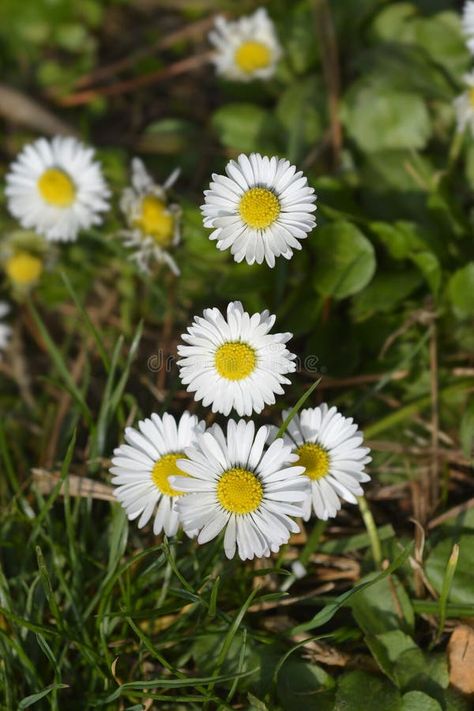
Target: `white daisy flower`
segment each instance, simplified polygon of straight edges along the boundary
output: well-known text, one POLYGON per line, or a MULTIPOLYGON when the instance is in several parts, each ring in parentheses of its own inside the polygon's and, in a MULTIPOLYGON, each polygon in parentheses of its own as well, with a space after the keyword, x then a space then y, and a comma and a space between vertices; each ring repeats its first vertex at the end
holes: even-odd
POLYGON ((178 474, 186 476, 177 464, 185 455, 185 449, 195 443, 196 433, 204 431, 204 422, 198 422, 197 417, 185 411, 177 424, 173 416, 167 413, 161 417, 154 412, 149 419, 138 422, 138 430, 128 426, 125 431, 126 443, 115 449, 110 471, 113 475, 112 483, 117 486, 114 494, 125 510, 130 521, 139 517, 138 527, 143 528, 154 514, 153 532, 158 535, 162 530, 169 536, 175 535, 179 526, 179 519, 173 504, 182 494, 174 489, 168 477, 178 474))
POLYGON ((470 52, 474 54, 474 0, 468 0, 464 5, 463 9, 462 18, 462 26, 463 32, 467 39, 466 43, 468 48, 470 52))
POLYGON ((188 345, 178 345, 180 377, 189 392, 195 392, 194 399, 202 402, 205 407, 212 405, 212 411, 228 415, 233 407, 239 415, 250 415, 253 411, 260 413, 265 405, 275 404, 275 394, 283 394, 282 384, 291 384, 285 375, 295 371, 295 356, 284 346, 293 335, 289 333, 269 334, 277 318, 266 311, 251 315, 243 310, 241 302, 230 302, 227 308, 227 318, 216 308, 205 309, 202 317, 197 316, 182 338, 188 345))
POLYGON ((210 235, 210 240, 217 240, 217 249, 224 250, 230 248, 236 262, 245 260, 249 264, 260 264, 265 260, 272 269, 275 264, 275 257, 282 256, 288 260, 292 257, 294 249, 301 250, 301 242, 315 226, 316 195, 301 172, 287 160, 262 156, 256 152, 248 156, 241 154, 236 161, 230 160, 225 169, 226 175, 213 174, 209 190, 205 191, 205 204, 201 207, 205 226, 214 230, 210 235))
POLYGON ((52 241, 74 241, 79 231, 101 223, 102 219, 101 213, 107 211, 109 207, 107 200, 110 194, 103 177, 100 166, 94 159, 94 150, 71 137, 56 136, 51 141, 44 138, 39 139, 25 147, 11 166, 6 178, 6 193, 10 212, 26 228, 32 228, 52 241))
POLYGON ((474 136, 474 71, 464 75, 463 79, 467 87, 466 91, 454 99, 454 107, 456 115, 457 125, 458 132, 464 132, 468 127, 474 136))
POLYGON ((10 309, 6 302, 0 302, 0 352, 6 348, 11 335, 11 328, 6 324, 2 322, 5 316, 9 313, 10 309))
POLYGON ((145 168, 143 162, 136 157, 132 162, 132 171, 131 186, 123 191, 120 206, 128 222, 128 229, 121 232, 125 245, 133 249, 132 259, 136 261, 140 269, 146 273, 149 269, 150 262, 166 263, 175 274, 179 276, 179 270, 168 249, 178 244, 180 240, 180 223, 181 209, 177 204, 167 204, 167 192, 175 182, 179 175, 179 168, 174 171, 163 185, 156 184, 145 168))
POLYGON ((268 428, 263 426, 255 434, 255 424, 251 422, 228 420, 226 436, 218 424, 197 437, 197 443, 185 450, 187 459, 178 461, 178 465, 188 476, 172 477, 172 485, 187 494, 176 503, 183 527, 188 532, 199 530, 198 542, 202 544, 214 538, 225 528, 224 547, 227 558, 232 558, 237 550, 242 560, 268 556, 288 541, 291 534, 300 530, 290 516, 300 516, 309 490, 308 480, 302 476, 303 468, 291 465, 298 459, 281 439, 274 441, 264 453, 264 448, 268 435, 268 428))
POLYGON ((231 80, 248 81, 255 79, 268 79, 274 75, 277 63, 282 53, 272 20, 269 17, 265 8, 258 8, 254 14, 230 22, 221 16, 216 18, 214 30, 210 32, 209 39, 216 50, 213 56, 212 60, 215 65, 217 73, 231 80))
MULTIPOLYGON (((329 408, 325 403, 315 408, 302 410, 299 415, 293 417, 284 436, 285 444, 292 447, 294 452, 298 457, 298 464, 305 468, 305 477, 311 481, 311 494, 305 503, 304 520, 309 520, 312 507, 317 517, 324 520, 335 517, 341 506, 341 499, 351 503, 357 503, 356 497, 363 494, 361 483, 369 481, 370 477, 365 471, 365 467, 371 460, 370 449, 362 446, 363 435, 351 418, 346 418, 333 407, 329 408)), ((283 421, 288 415, 290 410, 283 412, 283 421)))

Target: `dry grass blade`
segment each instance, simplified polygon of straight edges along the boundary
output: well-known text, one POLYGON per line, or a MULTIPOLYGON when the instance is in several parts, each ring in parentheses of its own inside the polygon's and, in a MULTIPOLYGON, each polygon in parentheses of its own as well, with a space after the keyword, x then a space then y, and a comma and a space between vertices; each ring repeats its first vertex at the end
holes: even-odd
POLYGON ((32 99, 16 89, 4 84, 0 84, 0 114, 7 121, 36 131, 39 133, 50 135, 76 135, 75 129, 57 117, 51 112, 32 99))
MULTIPOLYGON (((116 501, 115 497, 113 493, 113 487, 102 483, 92 479, 71 474, 68 477, 67 491, 69 496, 76 497, 89 498, 106 501, 116 501)), ((55 473, 51 473, 43 469, 32 469, 34 483, 40 492, 44 495, 50 494, 60 479, 60 475, 55 473)), ((64 496, 66 487, 62 484, 59 494, 64 496)))

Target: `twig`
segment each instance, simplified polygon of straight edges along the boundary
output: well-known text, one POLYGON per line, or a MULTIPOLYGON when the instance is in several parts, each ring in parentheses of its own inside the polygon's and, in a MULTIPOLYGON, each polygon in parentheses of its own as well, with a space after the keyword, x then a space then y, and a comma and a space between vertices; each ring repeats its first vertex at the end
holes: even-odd
POLYGON ((461 504, 454 507, 435 518, 430 521, 427 526, 430 530, 463 513, 469 510, 474 507, 474 498, 472 498, 467 501, 461 504))
POLYGON ((64 97, 56 97, 56 101, 59 105, 66 106, 76 106, 89 103, 100 97, 121 95, 159 82, 188 72, 196 70, 208 63, 212 55, 211 51, 186 58, 157 71, 127 80, 113 84, 110 86, 93 88, 64 97))
POLYGON ((188 24, 160 39, 148 46, 140 49, 127 56, 108 65, 97 68, 79 78, 75 83, 75 88, 82 88, 96 82, 99 82, 114 76, 124 70, 131 68, 138 61, 161 50, 168 49, 181 42, 203 36, 214 24, 215 17, 211 16, 191 24, 188 24))
POLYGON ((328 105, 334 168, 338 168, 340 164, 340 157, 342 146, 342 129, 339 114, 339 98, 340 90, 339 67, 337 41, 328 0, 313 0, 316 18, 316 25, 319 38, 324 76, 328 91, 328 105))
POLYGON ((42 134, 53 135, 59 134, 64 135, 77 135, 75 129, 64 122, 38 103, 18 90, 4 84, 0 84, 0 116, 2 116, 8 121, 34 130, 42 134))
MULTIPOLYGON (((115 501, 114 491, 113 487, 89 478, 69 473, 67 483, 67 491, 69 496, 87 498, 108 501, 115 501)), ((62 477, 59 473, 52 473, 40 468, 32 469, 33 479, 36 485, 42 494, 50 494, 62 477)), ((62 497, 65 495, 66 488, 62 483, 59 493, 62 497)))
POLYGON ((431 510, 435 509, 439 500, 439 459, 438 455, 439 439, 439 397, 438 374, 437 332, 436 322, 434 320, 430 328, 431 329, 429 353, 430 355, 430 375, 432 406, 432 413, 431 422, 432 428, 431 435, 432 451, 430 491, 430 498, 431 510))

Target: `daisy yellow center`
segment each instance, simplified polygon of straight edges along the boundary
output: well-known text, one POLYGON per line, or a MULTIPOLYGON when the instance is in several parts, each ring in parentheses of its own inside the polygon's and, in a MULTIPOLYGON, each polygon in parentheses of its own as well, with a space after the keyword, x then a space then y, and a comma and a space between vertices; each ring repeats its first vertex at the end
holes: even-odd
POLYGON ((326 476, 329 470, 329 466, 330 462, 329 455, 325 449, 318 444, 314 443, 306 443, 297 448, 296 452, 299 456, 298 465, 306 468, 305 475, 309 477, 312 480, 317 480, 326 476))
POLYGON ((233 381, 241 380, 249 376, 254 370, 256 366, 256 354, 254 349, 246 343, 236 342, 227 342, 218 348, 215 355, 215 366, 218 372, 223 378, 233 381))
POLYGON ((43 269, 43 264, 40 258, 25 252, 20 252, 10 257, 6 262, 5 266, 5 270, 8 277, 12 282, 22 286, 27 286, 36 282, 39 278, 43 269))
POLYGON ((140 208, 140 215, 134 222, 134 226, 138 228, 144 235, 151 236, 158 245, 162 247, 168 247, 172 241, 174 232, 174 217, 168 209, 165 203, 154 195, 148 195, 143 198, 140 208))
POLYGON ((235 61, 238 67, 244 72, 249 74, 269 66, 271 62, 271 50, 264 44, 257 41, 248 41, 241 44, 235 52, 235 61))
POLYGON ((250 227, 254 229, 261 229, 266 228, 273 224, 280 214, 280 203, 276 195, 270 189, 259 187, 251 188, 241 197, 238 208, 240 215, 245 223, 250 227))
POLYGON ((220 479, 217 486, 217 497, 220 504, 225 510, 235 514, 247 514, 256 510, 259 506, 263 497, 263 487, 258 478, 251 472, 242 468, 232 468, 224 473, 220 479))
POLYGON ((187 459, 183 453, 179 452, 178 453, 166 454, 156 461, 151 474, 152 481, 161 493, 171 497, 178 497, 183 495, 183 493, 175 489, 169 484, 169 476, 189 476, 178 467, 176 462, 180 459, 187 459))
POLYGON ((469 102, 471 107, 474 108, 474 87, 473 87, 468 90, 469 102))
POLYGON ((63 170, 56 168, 47 168, 39 178, 37 183, 38 189, 42 197, 46 202, 55 207, 59 207, 63 208, 68 207, 73 203, 76 195, 76 188, 73 181, 63 170))

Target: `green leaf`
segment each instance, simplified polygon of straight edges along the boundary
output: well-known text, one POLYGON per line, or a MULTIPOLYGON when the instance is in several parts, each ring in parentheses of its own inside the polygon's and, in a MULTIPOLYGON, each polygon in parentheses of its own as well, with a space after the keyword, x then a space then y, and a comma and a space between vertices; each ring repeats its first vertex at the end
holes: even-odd
MULTIPOLYGON (((288 133, 290 146, 293 154, 298 153, 296 149, 302 146, 313 144, 321 137, 323 130, 324 102, 325 98, 320 79, 316 76, 311 76, 297 82, 292 83, 282 95, 278 103, 276 110, 277 117, 288 133)), ((291 159, 296 161, 296 156, 292 155, 291 159)))
POLYGON ((312 704, 316 698, 318 711, 331 711, 334 707, 334 695, 331 689, 335 686, 335 682, 327 672, 317 665, 290 660, 284 664, 279 674, 277 688, 278 698, 285 711, 301 711, 301 707, 308 708, 308 704, 312 704))
POLYGON ((420 691, 411 691, 403 695, 401 711, 442 711, 442 707, 435 699, 420 691))
POLYGON ((279 134, 278 125, 271 113, 253 104, 239 103, 229 103, 219 108, 213 115, 212 124, 223 145, 238 151, 249 152, 257 150, 263 151, 274 149, 274 142, 271 138, 276 138, 279 134))
MULTIPOLYGON (((473 617, 474 615, 474 588, 472 584, 472 572, 474 568, 474 535, 466 534, 459 537, 459 556, 455 574, 453 578, 449 600, 454 603, 464 603, 473 605, 473 617)), ((426 572, 435 589, 440 593, 442 589, 447 565, 452 551, 453 542, 451 537, 441 540, 433 549, 426 562, 426 572)))
POLYGON ((358 592, 351 600, 351 606, 352 612, 358 624, 365 633, 374 635, 392 630, 402 630, 408 633, 412 633, 414 628, 414 614, 409 597, 403 586, 396 576, 392 576, 358 592))
POLYGON ((408 269, 401 271, 385 271, 376 275, 369 285, 360 293, 355 296, 352 308, 352 312, 356 320, 364 320, 376 313, 383 313, 392 311, 402 303, 419 287, 422 282, 420 275, 413 269, 408 269))
POLYGON ((317 628, 329 622, 340 608, 347 603, 350 598, 364 589, 376 584, 393 573, 397 569, 404 564, 410 554, 411 547, 407 546, 400 554, 383 572, 369 576, 363 581, 354 586, 351 590, 346 591, 329 603, 310 620, 299 625, 292 629, 292 634, 296 634, 317 628))
POLYGON ((388 681, 378 676, 361 671, 352 671, 344 673, 340 678, 336 696, 334 711, 382 711, 401 711, 401 699, 399 691, 388 681))
POLYGON ((20 701, 18 707, 19 711, 29 708, 42 699, 48 695, 52 691, 58 689, 68 688, 68 685, 64 684, 52 684, 39 692, 24 698, 20 701))
POLYGON ((362 150, 369 152, 391 149, 421 149, 426 145, 431 133, 430 119, 425 103, 419 95, 387 87, 359 82, 350 89, 346 97, 342 113, 342 118, 349 136, 355 141, 362 150))
POLYGON ((451 278, 448 287, 448 294, 455 314, 459 319, 469 318, 474 316, 474 262, 469 262, 466 266, 456 271, 451 278))
POLYGON ((340 221, 320 227, 311 238, 311 244, 316 256, 316 263, 313 282, 316 290, 326 296, 331 296, 337 299, 342 299, 357 293, 367 285, 373 277, 376 267, 375 253, 372 245, 369 241, 355 226, 348 222, 340 221))
POLYGON ((474 400, 468 404, 468 405, 462 417, 460 427, 460 439, 463 451, 466 458, 472 457, 474 453, 474 400))

